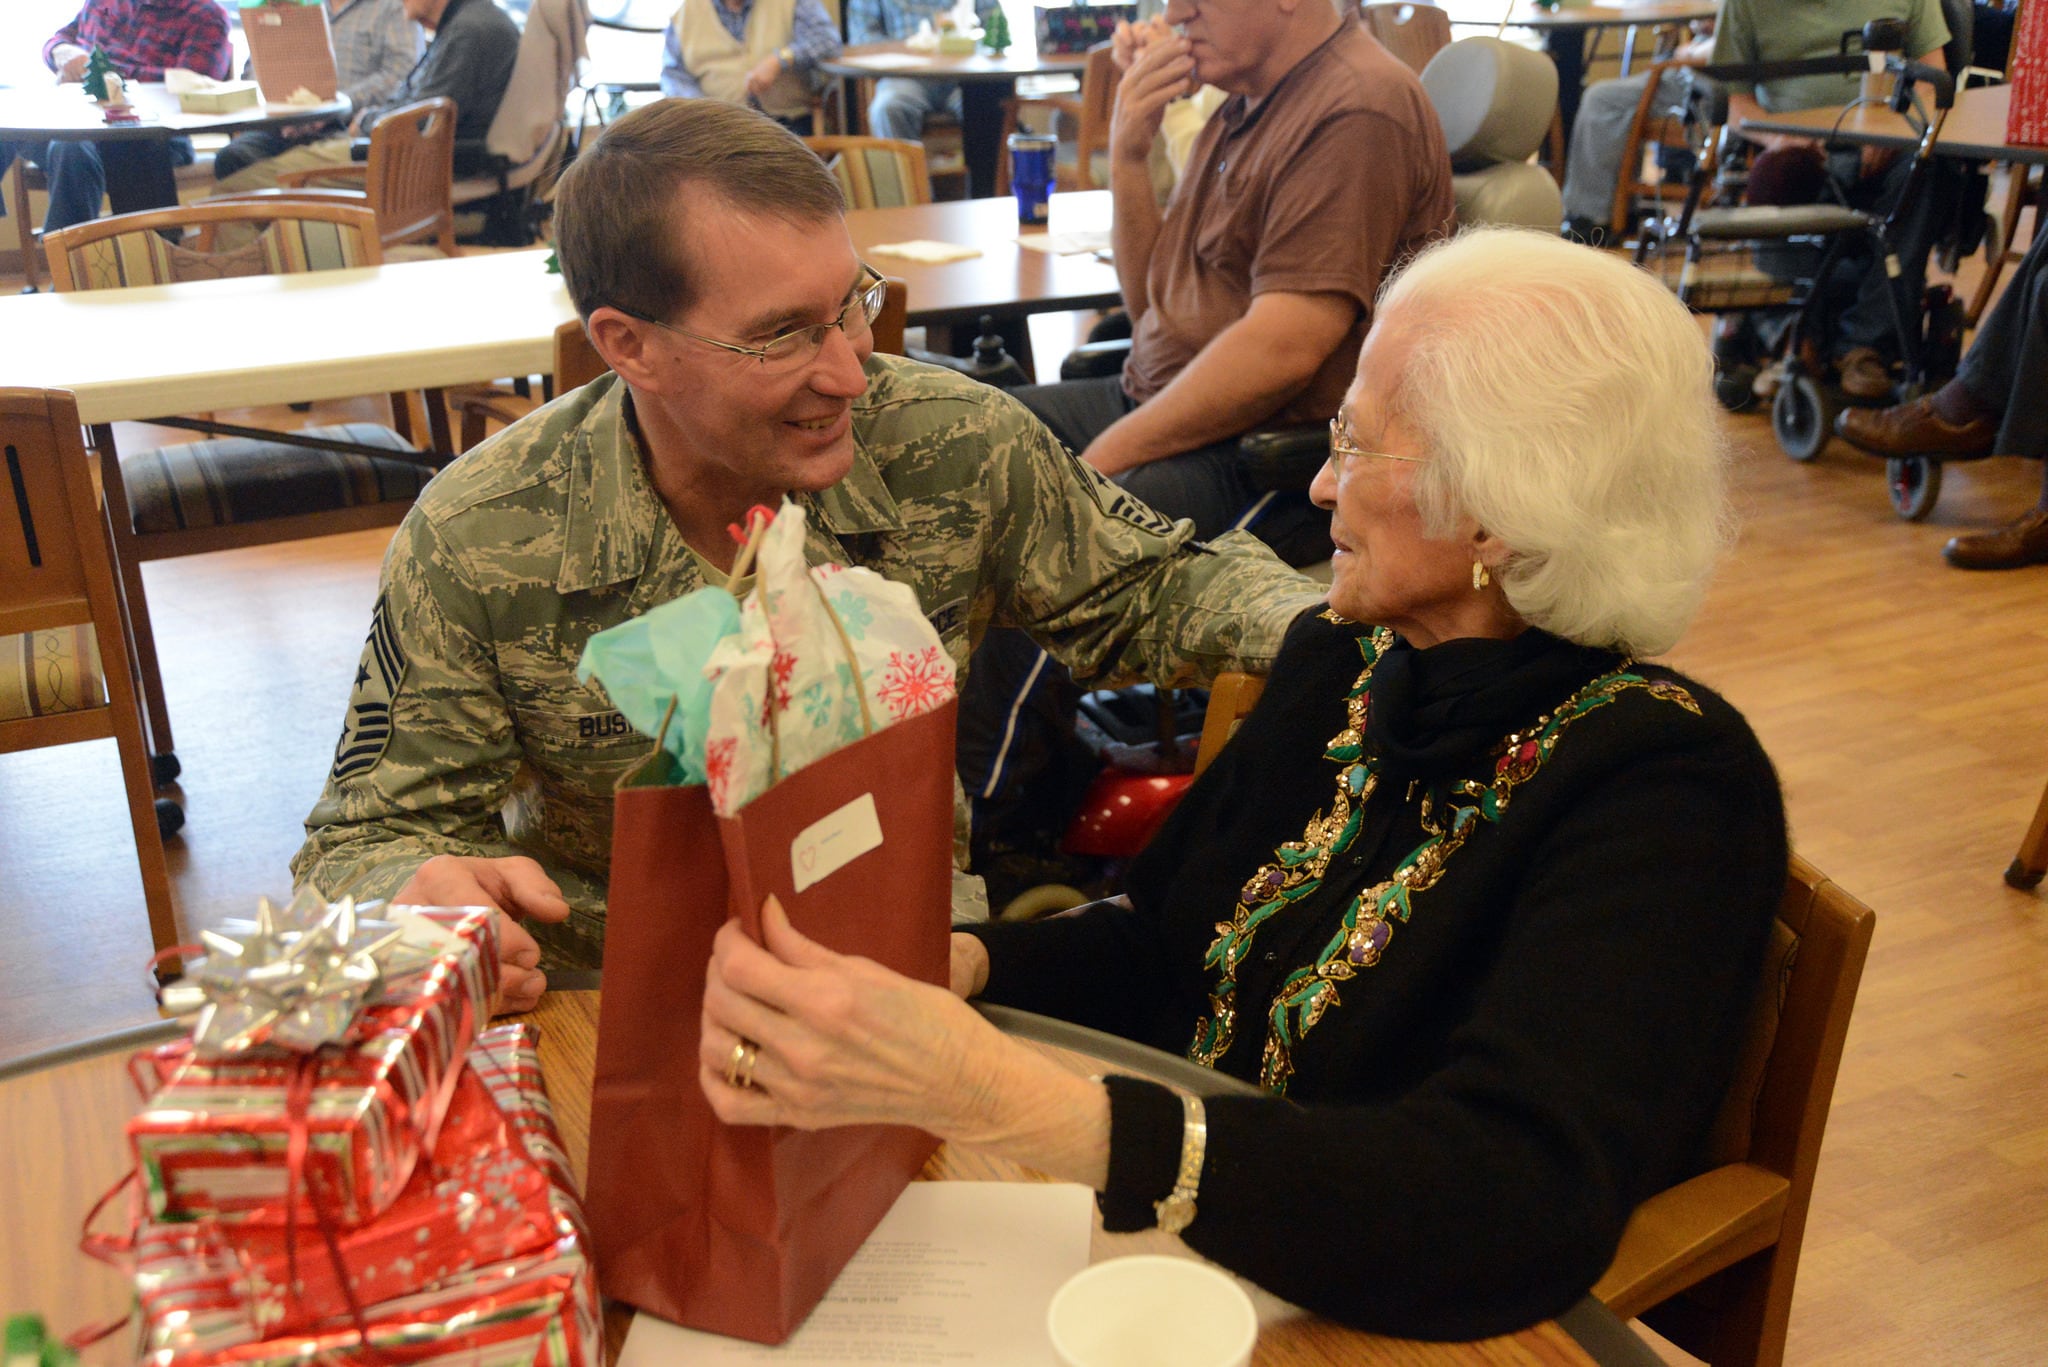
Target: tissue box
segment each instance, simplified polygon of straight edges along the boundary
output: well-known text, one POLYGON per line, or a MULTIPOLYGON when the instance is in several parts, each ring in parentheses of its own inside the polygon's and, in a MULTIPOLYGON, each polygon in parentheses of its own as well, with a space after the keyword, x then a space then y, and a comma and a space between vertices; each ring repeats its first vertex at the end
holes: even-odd
POLYGON ((178 96, 181 110, 188 113, 224 113, 247 108, 255 108, 261 105, 262 97, 256 81, 237 81, 218 82, 206 88, 181 92, 178 96))
POLYGON ((936 51, 941 55, 958 56, 971 55, 976 52, 980 38, 979 32, 971 33, 949 32, 939 34, 936 51))
MULTIPOLYGON (((485 1031, 469 1052, 466 1076, 483 1085, 531 1169, 545 1175, 545 1240, 523 1254, 471 1265, 432 1282, 419 1275, 405 1292, 380 1301, 358 1296, 370 1342, 383 1361, 412 1367, 599 1367, 603 1360, 602 1321, 585 1228, 539 1079, 534 1030, 515 1024, 485 1031)), ((347 1312, 284 1329, 293 1311, 282 1284, 251 1282, 232 1242, 249 1228, 202 1221, 184 1224, 144 1224, 137 1240, 137 1288, 142 1318, 141 1363, 146 1367, 210 1367, 214 1364, 244 1364, 248 1367, 302 1367, 309 1362, 353 1362, 365 1359, 356 1324, 347 1312)), ((333 1273, 321 1239, 301 1233, 297 1255, 302 1279, 333 1273)), ((468 1237, 458 1223, 434 1237, 454 1241, 468 1237)), ((390 1273, 378 1286, 395 1286, 405 1278, 390 1273)), ((461 1250, 443 1263, 460 1267, 461 1250)))
POLYGON ((270 1047, 218 1059, 199 1058, 189 1038, 135 1055, 130 1067, 148 1101, 127 1127, 152 1219, 167 1220, 201 1218, 312 1225, 316 1195, 337 1225, 351 1228, 382 1212, 407 1184, 421 1151, 432 1147, 457 1085, 463 1054, 488 1016, 498 974, 495 912, 479 909, 418 909, 454 933, 449 946, 426 970, 389 986, 383 998, 361 1009, 345 1047, 312 1055, 314 1073, 305 1115, 309 1144, 303 1189, 295 1208, 286 1211, 289 1095, 301 1068, 300 1055, 270 1047))

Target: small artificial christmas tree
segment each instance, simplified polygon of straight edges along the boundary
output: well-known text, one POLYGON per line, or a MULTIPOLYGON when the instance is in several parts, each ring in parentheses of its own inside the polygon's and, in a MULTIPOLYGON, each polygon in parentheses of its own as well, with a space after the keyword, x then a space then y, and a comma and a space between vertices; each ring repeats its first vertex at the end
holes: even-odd
POLYGON ((90 53, 83 77, 83 85, 90 98, 100 103, 108 100, 103 78, 116 73, 103 48, 95 46, 90 53))
POLYGON ((1000 55, 1013 43, 1006 15, 999 7, 990 12, 984 23, 981 45, 991 53, 1000 55))

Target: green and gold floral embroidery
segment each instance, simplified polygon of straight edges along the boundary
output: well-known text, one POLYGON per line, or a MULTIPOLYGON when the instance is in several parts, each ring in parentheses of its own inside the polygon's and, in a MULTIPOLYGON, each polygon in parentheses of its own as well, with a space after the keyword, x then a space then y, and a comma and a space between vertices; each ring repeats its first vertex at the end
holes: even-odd
MULTIPOLYGON (((1700 706, 1681 686, 1632 673, 1633 661, 1624 661, 1620 669, 1596 678, 1524 732, 1511 733, 1497 748, 1491 780, 1465 780, 1453 786, 1441 812, 1430 796, 1421 803, 1420 824, 1427 838, 1401 861, 1390 878, 1364 890, 1347 905, 1336 932, 1311 964, 1298 968, 1283 981, 1269 1006, 1260 1085, 1276 1094, 1284 1094, 1293 1073, 1293 1049, 1327 1011, 1341 1004, 1337 986, 1378 963, 1392 941, 1394 922, 1410 920, 1413 896, 1437 884, 1449 859, 1483 822, 1498 822, 1515 788, 1538 773, 1571 723, 1635 688, 1699 716, 1700 706)), ((1280 911, 1318 891, 1332 858, 1344 852, 1358 836, 1364 807, 1379 783, 1377 761, 1365 754, 1363 740, 1373 669, 1394 639, 1383 627, 1358 643, 1366 665, 1347 697, 1345 728, 1329 743, 1324 756, 1341 765, 1332 806, 1311 818, 1300 841, 1287 842, 1243 886, 1229 922, 1219 922, 1203 963, 1218 974, 1206 1016, 1198 1023, 1187 1055, 1192 1061, 1211 1068, 1231 1048, 1237 1029, 1237 973, 1259 928, 1280 911)))

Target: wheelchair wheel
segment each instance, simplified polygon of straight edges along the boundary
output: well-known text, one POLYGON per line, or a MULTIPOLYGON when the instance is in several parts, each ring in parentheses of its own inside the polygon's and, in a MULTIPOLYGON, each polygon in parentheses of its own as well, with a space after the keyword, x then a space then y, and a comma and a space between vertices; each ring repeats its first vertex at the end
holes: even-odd
POLYGON ((1940 461, 1922 457, 1888 458, 1886 465, 1888 493, 1895 511, 1900 518, 1909 522, 1920 522, 1932 511, 1938 500, 1942 477, 1942 465, 1940 461))
POLYGON ((1758 400, 1753 388, 1757 370, 1752 366, 1733 366, 1726 369, 1717 369, 1714 379, 1714 391, 1716 399, 1725 410, 1732 413, 1746 412, 1755 406, 1758 400))
POLYGON ((1792 459, 1802 462, 1812 461, 1827 444, 1837 405, 1819 383, 1806 374, 1796 374, 1781 383, 1773 400, 1772 419, 1774 434, 1782 450, 1792 459))

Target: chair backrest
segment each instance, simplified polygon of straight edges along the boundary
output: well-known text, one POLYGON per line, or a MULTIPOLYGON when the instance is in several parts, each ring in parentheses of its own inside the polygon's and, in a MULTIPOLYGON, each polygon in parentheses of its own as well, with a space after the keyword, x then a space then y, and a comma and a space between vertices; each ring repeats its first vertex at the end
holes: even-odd
POLYGON ((1376 40, 1398 59, 1420 74, 1437 52, 1451 43, 1450 21, 1446 11, 1432 3, 1363 3, 1359 8, 1360 19, 1376 40))
POLYGON ((1421 73, 1424 89, 1439 116, 1453 170, 1463 172, 1494 164, 1527 161, 1541 146, 1557 110, 1558 76, 1549 56, 1488 36, 1476 36, 1448 44, 1431 59, 1421 73))
POLYGON ((119 623, 113 586, 75 404, 70 393, 0 387, 0 551, 0 637, 93 622, 104 607, 107 622, 119 623))
POLYGON ((1113 60, 1113 44, 1102 43, 1088 51, 1081 78, 1079 126, 1076 135, 1076 164, 1086 172, 1089 186, 1094 186, 1092 158, 1096 152, 1107 153, 1112 113, 1122 73, 1113 60))
POLYGON ((806 145, 823 160, 838 180, 851 208, 889 208, 932 203, 932 193, 925 152, 922 143, 876 137, 831 135, 805 138, 806 145))
POLYGON ((1234 733, 1244 717, 1252 710, 1265 685, 1265 677, 1236 671, 1225 671, 1217 676, 1210 686, 1210 693, 1192 770, 1197 775, 1206 769, 1234 733))
POLYGON ((888 278, 884 306, 871 325, 875 351, 900 356, 905 355, 905 334, 907 322, 907 284, 900 280, 888 278))
POLYGON ((292 273, 382 264, 376 218, 369 208, 353 204, 312 204, 281 200, 275 203, 205 202, 98 219, 45 235, 45 250, 55 289, 65 291, 176 283, 185 280, 292 273), (228 224, 252 228, 254 239, 219 250, 210 249, 210 232, 228 224), (201 229, 194 246, 167 240, 160 230, 201 229))
POLYGON ((371 132, 366 191, 377 221, 380 246, 385 249, 406 243, 425 242, 452 256, 456 251, 452 197, 456 105, 450 98, 438 97, 405 105, 382 116, 371 132))
POLYGON ((532 0, 505 93, 486 134, 486 151, 519 168, 548 152, 565 126, 567 100, 577 82, 580 63, 587 57, 587 32, 591 22, 588 0, 532 0))

